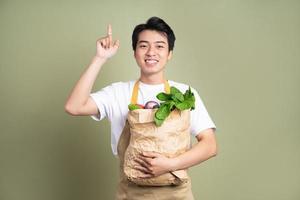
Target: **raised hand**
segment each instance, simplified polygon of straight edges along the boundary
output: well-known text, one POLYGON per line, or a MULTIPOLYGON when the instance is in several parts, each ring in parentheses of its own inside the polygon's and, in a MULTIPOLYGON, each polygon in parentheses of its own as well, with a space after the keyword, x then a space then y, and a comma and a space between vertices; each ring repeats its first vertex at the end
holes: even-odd
POLYGON ((98 39, 96 43, 97 49, 96 56, 100 58, 107 59, 113 56, 117 51, 119 47, 119 40, 112 41, 112 28, 110 24, 109 23, 107 30, 107 36, 102 38, 98 39))

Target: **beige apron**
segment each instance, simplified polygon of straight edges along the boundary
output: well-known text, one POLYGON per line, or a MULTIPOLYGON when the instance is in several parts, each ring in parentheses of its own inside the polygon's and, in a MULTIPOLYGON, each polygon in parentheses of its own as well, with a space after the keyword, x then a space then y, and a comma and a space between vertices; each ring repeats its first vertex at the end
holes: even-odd
MULTIPOLYGON (((124 165, 124 156, 130 140, 130 126, 128 121, 126 119, 126 122, 119 140, 117 148, 120 165, 120 177, 119 181, 116 195, 115 199, 118 200, 177 200, 194 200, 193 195, 191 189, 191 181, 190 179, 186 182, 179 185, 161 186, 141 186, 129 181, 125 176, 123 167, 124 165)), ((169 91, 168 83, 166 80, 165 87, 165 92, 169 91)), ((137 93, 136 95, 133 91, 132 98, 137 98, 137 93)))

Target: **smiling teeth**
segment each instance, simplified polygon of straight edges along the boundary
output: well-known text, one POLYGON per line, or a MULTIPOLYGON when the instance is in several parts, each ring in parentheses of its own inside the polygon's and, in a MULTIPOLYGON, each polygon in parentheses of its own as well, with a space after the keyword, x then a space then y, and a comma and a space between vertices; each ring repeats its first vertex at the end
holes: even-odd
POLYGON ((151 64, 159 62, 156 60, 146 60, 146 62, 151 64))

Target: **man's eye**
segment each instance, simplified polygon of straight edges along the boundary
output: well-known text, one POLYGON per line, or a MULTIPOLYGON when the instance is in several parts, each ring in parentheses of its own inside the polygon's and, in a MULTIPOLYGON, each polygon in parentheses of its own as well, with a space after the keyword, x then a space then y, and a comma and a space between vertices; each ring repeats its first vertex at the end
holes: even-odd
POLYGON ((160 45, 158 45, 158 48, 164 48, 164 46, 160 45))
POLYGON ((147 47, 145 46, 147 45, 141 45, 138 47, 143 48, 147 47))

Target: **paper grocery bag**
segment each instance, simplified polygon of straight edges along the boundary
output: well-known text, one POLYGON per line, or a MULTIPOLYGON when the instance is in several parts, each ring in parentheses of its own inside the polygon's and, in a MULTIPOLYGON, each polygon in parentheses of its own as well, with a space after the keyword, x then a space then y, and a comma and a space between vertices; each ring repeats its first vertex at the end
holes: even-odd
POLYGON ((129 180, 139 185, 159 186, 168 185, 178 185, 188 180, 187 170, 180 170, 168 173, 152 178, 137 178, 143 173, 133 168, 137 164, 134 160, 141 152, 148 151, 156 152, 164 155, 168 157, 175 157, 183 153, 189 149, 191 145, 190 138, 190 110, 186 110, 182 111, 175 109, 170 114, 165 120, 162 125, 158 127, 154 122, 154 116, 157 109, 136 109, 138 110, 129 111, 127 120, 128 120, 130 127, 130 141, 125 153, 124 162, 124 172, 129 180))

